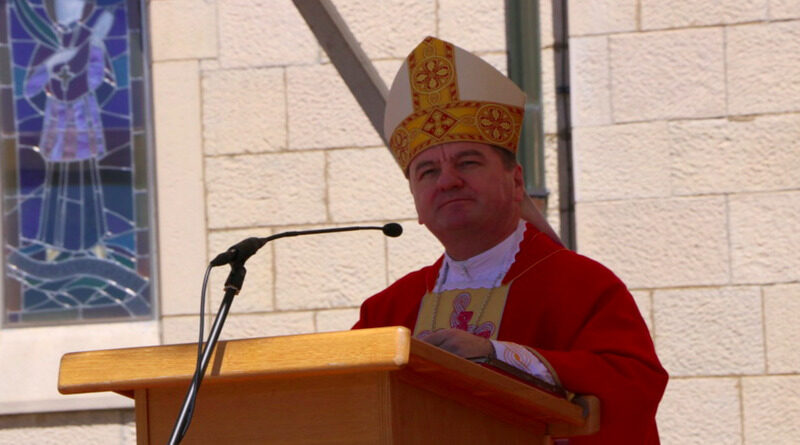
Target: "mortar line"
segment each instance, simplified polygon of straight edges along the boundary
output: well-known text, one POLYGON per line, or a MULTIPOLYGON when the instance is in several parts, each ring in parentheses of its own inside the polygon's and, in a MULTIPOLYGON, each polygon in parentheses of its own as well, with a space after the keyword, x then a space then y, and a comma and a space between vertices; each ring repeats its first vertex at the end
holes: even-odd
POLYGON ((770 374, 769 359, 769 352, 767 342, 767 323, 766 306, 765 291, 764 286, 760 286, 761 308, 762 337, 762 345, 764 353, 764 366, 765 374, 770 374))
POLYGON ((739 427, 741 442, 744 445, 746 441, 745 434, 745 416, 744 409, 743 386, 743 381, 741 376, 737 378, 737 387, 739 399, 739 405, 740 423, 739 427))
POLYGON ((722 26, 723 36, 723 40, 722 44, 723 48, 722 54, 723 70, 723 92, 725 100, 725 106, 724 113, 726 116, 730 114, 729 101, 728 76, 727 51, 727 36, 728 26, 722 26))

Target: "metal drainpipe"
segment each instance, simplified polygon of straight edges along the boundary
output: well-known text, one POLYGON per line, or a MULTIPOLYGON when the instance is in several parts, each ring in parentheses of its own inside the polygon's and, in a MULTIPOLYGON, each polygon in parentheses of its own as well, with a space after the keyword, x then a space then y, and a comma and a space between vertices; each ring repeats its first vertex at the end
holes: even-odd
POLYGON ((553 0, 552 10, 553 14, 554 54, 556 93, 556 100, 558 147, 560 233, 562 242, 570 249, 577 250, 576 240, 574 182, 570 103, 568 27, 568 16, 567 12, 568 0, 553 0))
POLYGON ((539 2, 526 0, 506 0, 506 36, 508 56, 508 75, 526 94, 525 112, 518 153, 518 159, 524 170, 526 191, 541 210, 545 210, 549 192, 546 188, 544 161, 544 139, 542 107, 541 66, 541 49, 539 23, 539 2))

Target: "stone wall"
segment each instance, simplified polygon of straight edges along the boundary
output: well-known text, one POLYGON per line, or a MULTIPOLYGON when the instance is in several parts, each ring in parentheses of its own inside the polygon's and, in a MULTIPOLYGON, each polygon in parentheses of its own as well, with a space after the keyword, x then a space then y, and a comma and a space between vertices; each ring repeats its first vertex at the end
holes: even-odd
POLYGON ((611 267, 633 291, 650 326, 659 356, 672 377, 657 416, 663 444, 748 443, 794 443, 800 430, 800 353, 790 345, 800 336, 796 319, 800 305, 800 74, 800 11, 797 2, 763 0, 698 2, 658 0, 597 1, 584 10, 571 1, 571 49, 577 205, 578 249, 611 267))

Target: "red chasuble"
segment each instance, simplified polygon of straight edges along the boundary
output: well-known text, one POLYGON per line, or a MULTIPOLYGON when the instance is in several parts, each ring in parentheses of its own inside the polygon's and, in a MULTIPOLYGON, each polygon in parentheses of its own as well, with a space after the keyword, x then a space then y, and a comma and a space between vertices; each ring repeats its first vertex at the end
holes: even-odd
MULTIPOLYGON (((614 274, 599 263, 563 248, 529 224, 515 261, 503 279, 503 284, 511 283, 497 336, 497 340, 517 343, 532 348, 551 365, 564 388, 577 394, 592 394, 599 397, 602 406, 600 431, 594 435, 570 438, 569 444, 659 444, 655 415, 668 378, 656 356, 650 335, 634 301, 626 287, 614 274)), ((405 276, 383 291, 367 299, 361 307, 360 319, 353 329, 400 325, 414 330, 422 297, 433 290, 442 261, 441 257, 436 263, 405 276)))

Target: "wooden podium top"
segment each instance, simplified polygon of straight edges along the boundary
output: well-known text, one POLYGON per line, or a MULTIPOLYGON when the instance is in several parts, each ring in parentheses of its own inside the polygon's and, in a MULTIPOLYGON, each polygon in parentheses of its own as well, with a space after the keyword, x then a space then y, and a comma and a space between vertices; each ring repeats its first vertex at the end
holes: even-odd
MULTIPOLYGON (((500 409, 506 411, 505 416, 511 419, 535 419, 554 424, 555 433, 569 435, 596 429, 598 420, 594 414, 584 417, 584 412, 597 409, 597 399, 590 398, 589 406, 571 402, 412 338, 409 330, 403 327, 381 328, 314 334, 220 341, 209 365, 203 385, 213 385, 236 380, 293 378, 328 374, 384 371, 397 372, 399 377, 415 385, 473 404, 483 404, 489 410, 500 409)), ((171 345, 68 353, 62 357, 58 388, 62 394, 112 391, 131 397, 137 389, 174 385, 188 385, 197 359, 197 344, 171 345)))

